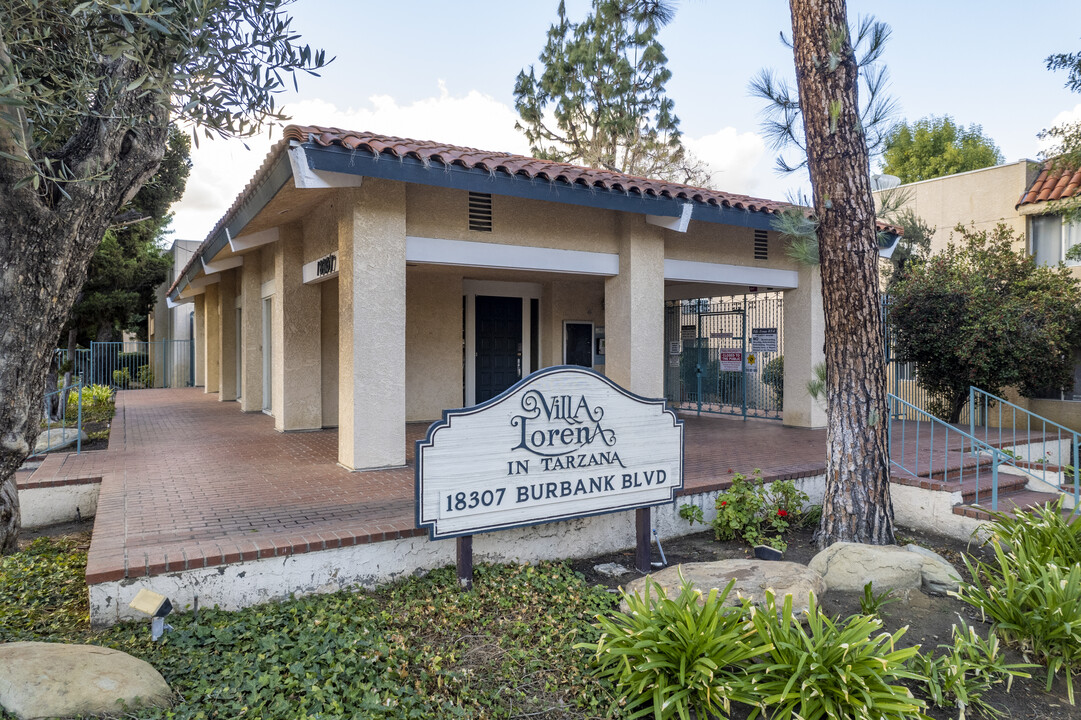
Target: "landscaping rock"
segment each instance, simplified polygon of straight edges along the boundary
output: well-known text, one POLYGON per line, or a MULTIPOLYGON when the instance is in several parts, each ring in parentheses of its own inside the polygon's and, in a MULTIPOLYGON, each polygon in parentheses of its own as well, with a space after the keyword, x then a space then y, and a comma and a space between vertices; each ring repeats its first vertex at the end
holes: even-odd
POLYGON ((703 593, 702 603, 712 588, 723 590, 733 578, 736 583, 725 604, 738 605, 740 596, 748 598, 751 602, 760 605, 765 601, 765 590, 771 589, 779 602, 786 595, 793 595, 793 611, 800 615, 808 610, 809 593, 814 592, 817 597, 825 591, 826 587, 820 574, 799 563, 781 561, 767 562, 745 559, 730 559, 710 562, 690 563, 664 569, 633 581, 625 588, 628 593, 644 593, 646 577, 650 577, 655 582, 663 587, 670 598, 677 596, 681 586, 679 572, 703 593))
POLYGON ((81 440, 85 442, 88 441, 88 436, 84 431, 80 431, 76 428, 54 428, 42 432, 38 437, 35 445, 34 452, 39 453, 49 450, 55 450, 75 444, 81 434, 81 440))
POLYGON ((829 591, 861 591, 869 581, 876 591, 892 590, 905 591, 921 588, 924 557, 898 546, 877 546, 858 543, 838 542, 817 554, 808 564, 809 568, 821 574, 829 591))
POLYGON ((0 644, 0 707, 23 720, 118 713, 145 706, 169 706, 172 700, 172 692, 162 676, 150 664, 119 651, 95 646, 32 642, 0 644))
POLYGON ((626 567, 618 563, 613 563, 596 564, 593 569, 597 573, 605 576, 614 578, 623 576, 630 572, 626 567))
POLYGON ((920 555, 923 559, 922 572, 921 570, 923 592, 942 594, 957 590, 959 586, 960 574, 945 558, 929 549, 913 544, 904 546, 907 551, 920 555))

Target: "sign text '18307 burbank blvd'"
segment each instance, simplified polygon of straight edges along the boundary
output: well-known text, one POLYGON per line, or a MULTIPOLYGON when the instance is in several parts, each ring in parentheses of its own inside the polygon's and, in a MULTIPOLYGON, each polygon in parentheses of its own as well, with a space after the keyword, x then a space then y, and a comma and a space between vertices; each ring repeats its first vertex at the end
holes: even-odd
POLYGON ((416 443, 417 525, 428 529, 431 539, 448 538, 673 502, 683 482, 683 424, 663 401, 640 398, 593 371, 582 367, 564 366, 544 369, 527 377, 501 395, 475 407, 445 411, 443 420, 432 425, 425 439, 416 443))

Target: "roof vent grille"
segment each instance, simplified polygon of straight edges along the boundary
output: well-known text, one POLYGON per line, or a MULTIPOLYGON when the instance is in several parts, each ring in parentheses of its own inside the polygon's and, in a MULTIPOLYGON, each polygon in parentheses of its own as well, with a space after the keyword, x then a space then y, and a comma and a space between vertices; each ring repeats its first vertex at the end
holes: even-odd
POLYGON ((473 231, 492 232, 492 195, 486 193, 468 192, 468 228, 473 231))
POLYGON ((768 260, 768 253, 767 232, 764 230, 756 229, 754 232, 754 260, 768 260))

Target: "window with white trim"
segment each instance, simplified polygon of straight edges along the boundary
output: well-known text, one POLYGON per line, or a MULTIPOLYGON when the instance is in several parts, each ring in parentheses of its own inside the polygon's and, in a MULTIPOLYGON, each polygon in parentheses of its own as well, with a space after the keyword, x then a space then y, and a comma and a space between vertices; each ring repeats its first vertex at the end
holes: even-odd
POLYGON ((1060 215, 1045 215, 1031 217, 1031 251, 1039 265, 1054 265, 1064 261, 1067 265, 1081 265, 1081 261, 1065 259, 1065 252, 1074 245, 1081 244, 1081 221, 1077 220, 1064 223, 1060 215))

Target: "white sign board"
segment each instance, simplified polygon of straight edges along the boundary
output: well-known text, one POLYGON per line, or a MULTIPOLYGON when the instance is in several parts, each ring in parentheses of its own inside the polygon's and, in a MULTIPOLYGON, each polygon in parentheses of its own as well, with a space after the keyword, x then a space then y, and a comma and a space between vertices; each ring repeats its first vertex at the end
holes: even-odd
POLYGON ((743 355, 740 350, 726 351, 719 351, 720 370, 723 372, 741 372, 743 369, 743 355))
POLYGON ((760 353, 764 352, 771 353, 778 351, 778 335, 777 328, 751 328, 751 349, 753 352, 760 353))
POLYGON ((748 353, 745 366, 745 372, 753 373, 758 371, 758 360, 757 356, 753 353, 748 353))
POLYGON ((416 446, 417 527, 427 528, 431 539, 454 537, 668 503, 683 486, 683 424, 662 400, 641 399, 588 368, 564 366, 544 369, 530 375, 499 396, 475 407, 444 411, 444 420, 434 423, 416 446))

